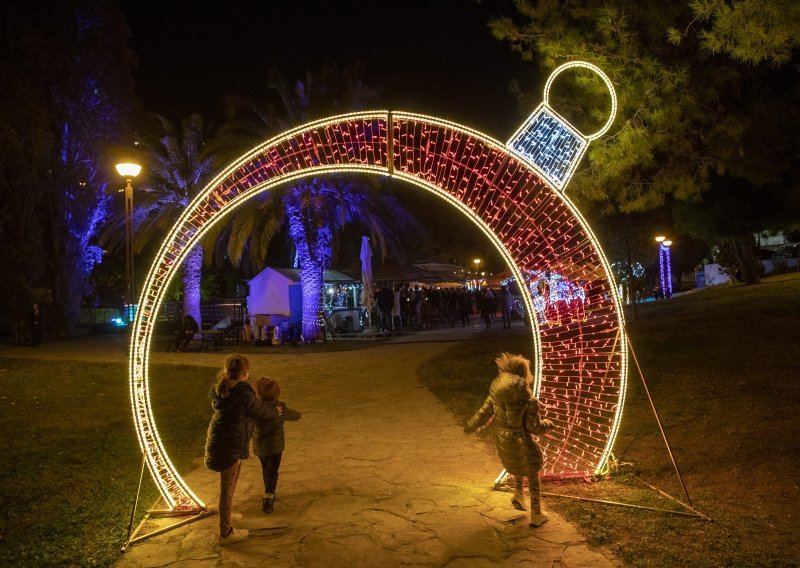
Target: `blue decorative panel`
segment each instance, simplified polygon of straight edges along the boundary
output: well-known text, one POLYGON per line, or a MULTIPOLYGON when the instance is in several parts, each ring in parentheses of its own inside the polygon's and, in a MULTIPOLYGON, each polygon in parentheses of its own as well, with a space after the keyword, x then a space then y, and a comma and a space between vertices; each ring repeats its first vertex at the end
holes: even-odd
POLYGON ((538 168, 552 184, 561 190, 565 186, 587 146, 589 142, 578 134, 543 104, 528 120, 522 128, 508 141, 507 146, 538 168))

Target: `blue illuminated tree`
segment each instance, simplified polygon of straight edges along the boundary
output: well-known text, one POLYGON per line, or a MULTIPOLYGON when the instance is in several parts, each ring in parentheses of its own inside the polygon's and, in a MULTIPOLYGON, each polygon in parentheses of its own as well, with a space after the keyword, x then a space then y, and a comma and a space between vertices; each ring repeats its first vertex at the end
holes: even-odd
MULTIPOLYGON (((378 192, 375 186, 353 176, 330 175, 304 179, 286 188, 280 188, 258 201, 255 207, 245 208, 227 229, 219 228, 214 235, 227 244, 227 252, 234 264, 239 264, 246 253, 254 266, 262 266, 273 238, 285 225, 294 250, 294 263, 299 269, 303 302, 303 336, 306 341, 314 341, 320 333, 317 315, 321 308, 324 272, 330 265, 338 233, 349 224, 359 225, 383 256, 388 250, 401 251, 404 238, 419 233, 419 225, 395 198, 378 192)), ((377 94, 361 83, 361 69, 356 66, 340 69, 333 65, 323 67, 291 85, 275 68, 269 72, 270 87, 280 100, 279 110, 269 104, 261 104, 241 98, 234 100, 231 113, 233 118, 221 136, 222 146, 242 148, 251 147, 277 133, 307 121, 341 112, 357 110, 375 102, 377 94)))
POLYGON ((4 275, 0 296, 0 312, 18 319, 34 299, 45 305, 49 333, 67 334, 79 321, 81 303, 91 291, 90 272, 103 255, 95 240, 99 230, 109 213, 108 187, 116 177, 109 163, 108 148, 120 143, 120 133, 127 131, 127 120, 132 101, 131 56, 127 46, 128 29, 117 7, 107 3, 64 1, 55 4, 34 0, 27 3, 3 2, 0 12, 0 82, 3 86, 0 101, 0 146, 2 150, 0 173, 0 272, 4 275))

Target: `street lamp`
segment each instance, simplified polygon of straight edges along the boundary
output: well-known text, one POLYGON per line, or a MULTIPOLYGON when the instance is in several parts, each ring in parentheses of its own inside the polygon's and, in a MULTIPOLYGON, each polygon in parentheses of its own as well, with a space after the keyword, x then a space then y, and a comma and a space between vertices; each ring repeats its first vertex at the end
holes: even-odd
POLYGON ((133 163, 118 163, 116 167, 117 172, 126 179, 125 196, 125 239, 126 261, 126 297, 125 320, 131 324, 133 317, 133 310, 132 306, 135 301, 135 292, 133 254, 133 191, 132 180, 141 172, 141 165, 133 163))
POLYGON ((661 288, 662 292, 666 298, 670 298, 672 294, 671 261, 670 256, 670 248, 672 241, 663 236, 658 236, 654 239, 659 243, 659 261, 661 288))

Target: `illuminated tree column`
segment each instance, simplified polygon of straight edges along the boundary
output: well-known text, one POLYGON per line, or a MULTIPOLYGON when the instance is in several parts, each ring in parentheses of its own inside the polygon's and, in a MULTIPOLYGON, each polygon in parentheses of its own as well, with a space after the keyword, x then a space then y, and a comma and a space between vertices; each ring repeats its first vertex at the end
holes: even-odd
POLYGON ((670 298, 673 292, 672 287, 671 261, 670 256, 670 250, 671 241, 666 241, 659 243, 659 262, 661 286, 662 291, 666 298, 670 298))

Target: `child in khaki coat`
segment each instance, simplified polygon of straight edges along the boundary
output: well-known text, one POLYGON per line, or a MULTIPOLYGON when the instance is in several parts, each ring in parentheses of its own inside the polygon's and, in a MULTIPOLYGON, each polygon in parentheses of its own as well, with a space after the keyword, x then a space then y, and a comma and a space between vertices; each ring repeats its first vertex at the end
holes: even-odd
POLYGON ((523 480, 528 477, 531 508, 530 527, 537 527, 549 520, 541 509, 539 473, 543 465, 542 451, 532 436, 546 433, 554 427, 552 421, 540 418, 538 411, 539 405, 531 390, 532 375, 530 369, 530 361, 522 356, 503 353, 495 361, 498 368, 498 374, 489 387, 489 395, 480 408, 465 426, 464 431, 470 433, 485 427, 491 421, 495 427, 498 453, 504 468, 514 477, 515 490, 512 504, 516 509, 524 510, 523 480))
MULTIPOLYGON (((280 419, 266 418, 254 421, 253 446, 253 452, 260 460, 262 467, 262 474, 265 490, 262 502, 262 509, 267 515, 273 512, 279 469, 283 452, 285 448, 284 420, 300 420, 301 414, 287 407, 280 419)), ((277 381, 263 376, 256 384, 256 391, 263 402, 277 402, 280 395, 280 387, 277 381)))

